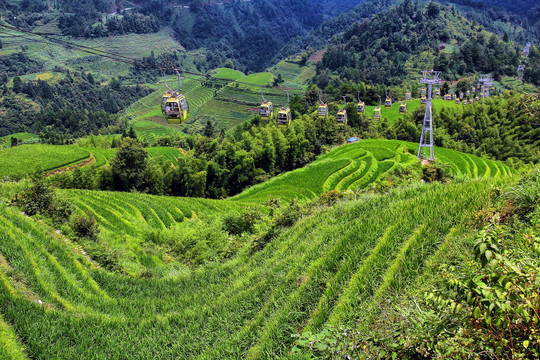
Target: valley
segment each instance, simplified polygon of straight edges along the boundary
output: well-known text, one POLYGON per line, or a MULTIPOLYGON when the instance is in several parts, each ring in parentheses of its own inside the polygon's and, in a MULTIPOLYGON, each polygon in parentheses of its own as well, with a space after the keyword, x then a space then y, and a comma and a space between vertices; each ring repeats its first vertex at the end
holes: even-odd
POLYGON ((540 6, 533 0, 430 1, 360 0, 189 0, 93 1, 0 0, 0 360, 43 359, 327 359, 534 359, 540 357, 540 123, 540 6))

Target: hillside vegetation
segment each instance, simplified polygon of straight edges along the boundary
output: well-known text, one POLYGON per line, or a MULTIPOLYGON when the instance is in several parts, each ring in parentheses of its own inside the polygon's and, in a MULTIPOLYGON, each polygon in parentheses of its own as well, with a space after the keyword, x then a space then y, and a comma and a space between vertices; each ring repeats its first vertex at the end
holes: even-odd
MULTIPOLYGON (((358 190, 368 187, 378 180, 383 180, 386 175, 392 173, 395 169, 405 174, 407 167, 412 167, 417 164, 416 156, 418 149, 418 144, 397 141, 379 140, 362 140, 357 143, 342 146, 322 156, 316 161, 300 169, 285 173, 259 185, 253 187, 232 198, 234 200, 260 202, 264 203, 272 197, 278 197, 287 201, 293 198, 302 198, 312 199, 320 196, 326 192, 334 190, 358 190)), ((512 170, 502 163, 446 149, 435 147, 435 156, 439 161, 450 165, 450 171, 456 175, 463 175, 470 178, 485 177, 501 177, 512 174, 512 170)))
MULTIPOLYGON (((424 185, 384 195, 367 196, 332 208, 321 208, 280 233, 258 252, 242 252, 230 261, 209 264, 192 271, 170 264, 160 277, 134 277, 101 269, 74 245, 41 223, 0 204, 0 252, 5 260, 0 263, 0 310, 4 319, 18 332, 18 343, 8 343, 14 352, 24 351, 30 357, 69 359, 76 357, 114 359, 129 353, 138 358, 263 358, 286 357, 296 341, 290 336, 304 329, 319 330, 326 324, 350 324, 393 291, 401 289, 422 274, 426 262, 443 241, 459 234, 458 223, 488 204, 494 180, 485 179, 460 183, 424 185)), ((85 206, 108 208, 95 213, 118 217, 124 210, 136 217, 136 211, 149 199, 130 204, 135 198, 114 195, 71 192, 67 195, 85 206)), ((119 237, 117 246, 128 250, 134 246, 119 237)), ((147 264, 160 264, 147 256, 147 264)), ((169 217, 165 212, 160 219, 169 217)))

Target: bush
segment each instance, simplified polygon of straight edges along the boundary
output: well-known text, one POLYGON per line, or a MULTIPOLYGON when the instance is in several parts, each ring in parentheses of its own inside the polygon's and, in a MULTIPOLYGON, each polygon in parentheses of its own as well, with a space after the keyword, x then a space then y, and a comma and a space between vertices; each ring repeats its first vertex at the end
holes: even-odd
POLYGON ((96 222, 95 223, 95 218, 87 215, 88 216, 76 216, 72 221, 71 227, 76 236, 80 238, 87 238, 85 239, 96 241, 99 233, 99 228, 96 222))
POLYGON ((423 180, 427 182, 435 182, 433 181, 447 182, 451 180, 452 176, 450 170, 451 165, 447 163, 441 163, 437 161, 433 161, 423 165, 422 170, 423 176, 423 180))
POLYGON ((45 180, 43 176, 37 172, 32 176, 30 186, 23 191, 14 201, 17 205, 21 206, 24 212, 29 216, 40 214, 49 217, 54 221, 58 223, 64 223, 70 216, 72 212, 71 205, 65 200, 57 197, 52 188, 45 180))
POLYGON ((233 214, 226 216, 223 220, 223 229, 232 235, 239 235, 245 233, 251 234, 254 230, 255 222, 261 219, 260 213, 253 211, 249 211, 241 214, 233 214))

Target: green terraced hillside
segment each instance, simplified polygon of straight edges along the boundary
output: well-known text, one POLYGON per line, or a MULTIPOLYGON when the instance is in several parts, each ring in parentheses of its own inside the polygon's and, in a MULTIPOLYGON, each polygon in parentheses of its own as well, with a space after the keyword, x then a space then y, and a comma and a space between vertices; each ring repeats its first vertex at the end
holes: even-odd
MULTIPOLYGON (((271 85, 275 76, 281 74, 284 81, 280 86, 291 90, 291 94, 301 94, 305 88, 306 80, 313 76, 314 72, 313 67, 301 66, 293 63, 282 61, 269 72, 256 73, 247 75, 235 70, 226 68, 220 68, 215 71, 214 77, 229 80, 240 81, 244 83, 223 82, 221 87, 213 87, 203 86, 204 78, 189 77, 182 80, 181 92, 187 96, 190 108, 190 117, 183 125, 168 125, 161 112, 160 103, 162 95, 167 89, 162 81, 151 86, 156 90, 147 96, 137 101, 125 110, 125 114, 134 119, 134 129, 151 143, 152 137, 167 134, 171 134, 179 130, 190 131, 204 126, 206 119, 215 119, 218 128, 227 130, 245 121, 255 114, 262 100, 259 87, 271 85), (154 122, 153 126, 148 125, 148 121, 154 122)), ((267 88, 264 95, 278 106, 284 106, 287 101, 285 91, 275 88, 267 88)), ((174 81, 169 86, 174 87, 174 81)))
POLYGON ((90 153, 84 149, 71 146, 61 146, 38 144, 23 145, 12 148, 0 150, 0 178, 14 176, 20 176, 28 174, 34 171, 39 165, 42 171, 46 171, 76 163, 86 159, 90 157, 90 153))
MULTIPOLYGON (((391 169, 397 164, 405 165, 415 163, 418 144, 400 141, 380 140, 362 140, 356 143, 342 146, 322 156, 316 161, 304 167, 278 176, 264 183, 253 187, 232 198, 234 200, 261 202, 267 201, 270 195, 288 200, 294 197, 303 198, 313 198, 331 190, 353 190, 365 188, 391 169)), ((451 165, 451 171, 457 175, 464 175, 472 178, 483 177, 498 177, 511 174, 512 170, 502 163, 447 149, 435 148, 435 155, 440 161, 451 165)))
MULTIPOLYGON (((356 321, 376 314, 380 302, 393 292, 398 291, 422 274, 427 262, 444 253, 443 247, 460 233, 459 222, 488 204, 490 190, 497 180, 482 179, 450 184, 427 184, 386 195, 372 195, 325 210, 303 219, 279 235, 257 253, 244 252, 228 261, 210 263, 194 269, 180 268, 158 277, 132 276, 105 270, 82 252, 79 246, 67 241, 53 229, 0 203, 0 335, 0 354, 9 353, 13 358, 50 359, 118 359, 128 356, 134 359, 264 359, 288 358, 295 341, 291 335, 305 330, 318 331, 326 324, 349 326, 356 321)), ((209 202, 195 202, 193 207, 184 200, 168 199, 132 194, 119 195, 71 191, 64 194, 91 209, 108 221, 130 228, 132 220, 138 218, 160 228, 195 209, 203 213, 215 210, 209 202), (145 205, 158 208, 156 214, 145 213, 145 205), (163 210, 155 204, 163 200, 163 210)), ((118 236, 116 247, 134 255, 133 244, 118 236)), ((376 156, 385 157, 384 149, 376 156)))
MULTIPOLYGON (((72 165, 94 157, 94 160, 88 165, 101 166, 107 164, 109 160, 115 156, 116 149, 86 148, 80 147, 73 145, 57 145, 31 144, 0 150, 0 179, 4 177, 23 176, 28 175, 40 167, 42 171, 47 171, 72 165)), ((183 153, 178 149, 167 147, 152 147, 147 149, 150 157, 162 157, 172 164, 176 164, 178 159, 183 153)))

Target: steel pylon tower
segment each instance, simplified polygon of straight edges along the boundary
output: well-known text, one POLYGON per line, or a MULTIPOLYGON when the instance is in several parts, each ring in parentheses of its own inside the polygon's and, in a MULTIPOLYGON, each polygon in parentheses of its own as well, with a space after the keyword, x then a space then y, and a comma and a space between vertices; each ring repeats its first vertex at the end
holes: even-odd
POLYGON ((493 84, 492 79, 489 74, 482 74, 484 75, 480 75, 480 79, 479 80, 482 84, 482 89, 483 99, 490 96, 489 89, 489 87, 493 84), (486 89, 487 87, 487 91, 486 89))
POLYGON ((523 80, 523 75, 525 68, 525 66, 521 64, 518 67, 518 80, 523 80))
POLYGON ((434 160, 433 127, 432 106, 431 102, 432 94, 432 89, 433 85, 440 85, 442 82, 439 77, 441 71, 427 70, 422 72, 424 76, 419 81, 424 84, 427 84, 427 103, 426 107, 418 153, 418 159, 422 159, 425 155, 425 148, 429 148, 430 153, 429 160, 434 160), (423 149, 424 153, 422 153, 423 149))

